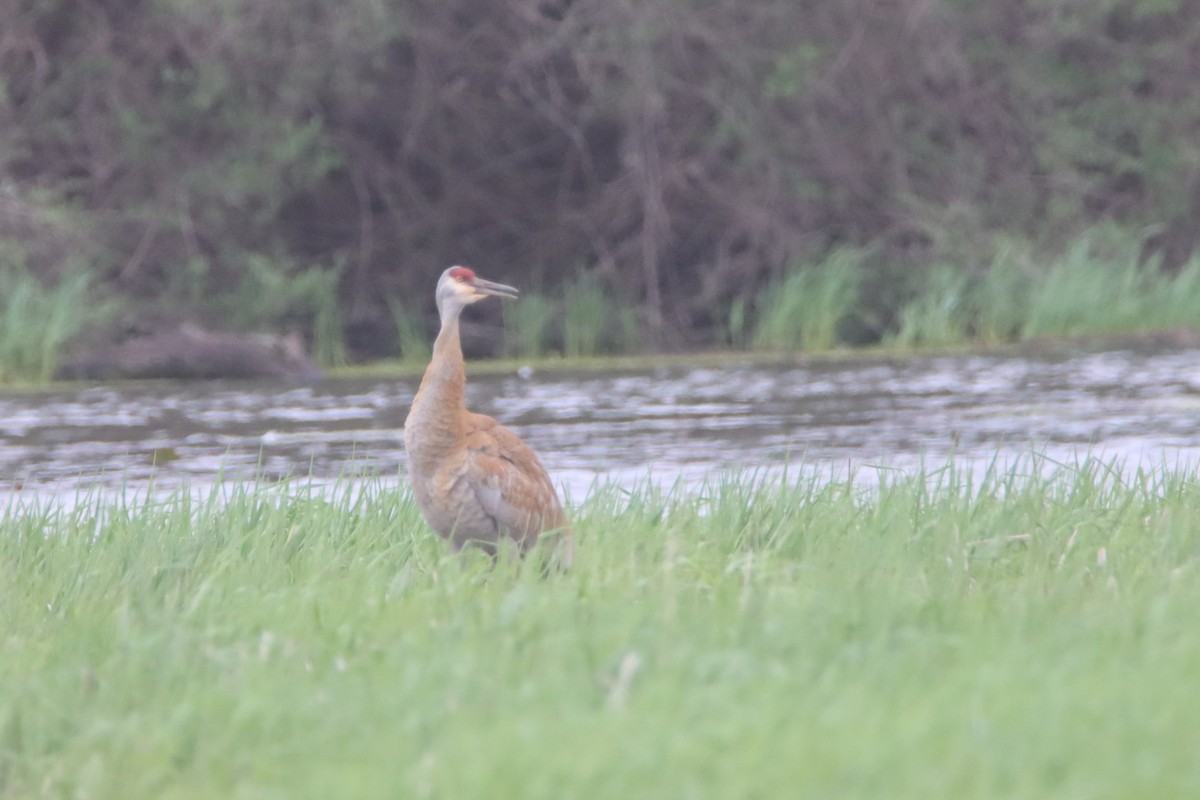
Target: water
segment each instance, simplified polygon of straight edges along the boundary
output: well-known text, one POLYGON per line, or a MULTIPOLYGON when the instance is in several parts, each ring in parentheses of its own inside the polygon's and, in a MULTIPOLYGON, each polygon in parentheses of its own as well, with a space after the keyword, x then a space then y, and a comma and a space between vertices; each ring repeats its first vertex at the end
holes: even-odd
MULTIPOLYGON (((732 363, 717 369, 670 364, 650 371, 472 377, 468 390, 468 405, 511 426, 537 450, 556 481, 577 501, 599 480, 635 485, 647 480, 692 485, 722 470, 799 470, 839 476, 954 462, 968 469, 981 469, 995 460, 1010 464, 1034 451, 1070 464, 1089 454, 1118 461, 1124 469, 1200 463, 1200 350, 1128 351, 881 359, 768 366, 732 363)), ((332 483, 345 474, 401 481, 404 459, 401 428, 417 381, 371 379, 286 387, 275 384, 123 384, 0 397, 0 494, 69 496, 92 486, 169 489, 210 485, 213 480, 304 475, 332 483)))

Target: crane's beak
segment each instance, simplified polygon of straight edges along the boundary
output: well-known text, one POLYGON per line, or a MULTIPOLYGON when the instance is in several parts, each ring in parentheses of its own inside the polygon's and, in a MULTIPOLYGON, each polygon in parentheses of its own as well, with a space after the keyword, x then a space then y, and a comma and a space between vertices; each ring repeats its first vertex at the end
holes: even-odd
POLYGON ((507 285, 496 283, 479 278, 475 278, 472 285, 477 292, 483 295, 493 295, 509 299, 516 299, 518 296, 518 289, 507 285))

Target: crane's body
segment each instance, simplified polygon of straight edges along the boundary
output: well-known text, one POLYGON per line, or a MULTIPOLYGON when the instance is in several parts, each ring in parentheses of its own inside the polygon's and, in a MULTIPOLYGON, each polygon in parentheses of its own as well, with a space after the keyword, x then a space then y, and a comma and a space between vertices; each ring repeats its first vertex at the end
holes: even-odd
POLYGON ((429 363, 404 425, 409 475, 417 503, 428 524, 457 550, 470 543, 494 553, 502 540, 511 540, 523 554, 543 534, 555 534, 558 563, 567 567, 572 557, 572 531, 551 480, 533 450, 515 434, 490 417, 468 411, 465 404, 465 373, 458 319, 463 307, 491 295, 516 298, 516 289, 479 279, 468 267, 450 267, 438 281, 437 296, 441 326, 429 363))

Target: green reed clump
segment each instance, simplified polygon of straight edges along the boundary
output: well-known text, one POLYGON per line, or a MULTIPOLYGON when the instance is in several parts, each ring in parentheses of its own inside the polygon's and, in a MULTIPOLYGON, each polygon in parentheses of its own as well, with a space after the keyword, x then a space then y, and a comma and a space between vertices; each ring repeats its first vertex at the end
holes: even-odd
POLYGON ((564 354, 569 357, 589 356, 599 354, 604 340, 605 332, 611 321, 614 307, 614 301, 599 279, 592 275, 582 274, 564 289, 564 312, 562 323, 564 354))
POLYGON ((111 304, 89 301, 92 285, 90 277, 82 270, 69 271, 55 284, 47 286, 25 270, 14 266, 0 267, 0 382, 23 381, 48 381, 58 365, 64 344, 89 324, 104 319, 112 310, 111 304))
POLYGON ((948 265, 937 265, 926 274, 922 287, 917 296, 901 309, 899 330, 888 340, 890 344, 903 347, 958 344, 966 341, 970 337, 971 319, 969 276, 948 265))
POLYGON ((1163 276, 1152 283, 1150 295, 1146 304, 1148 313, 1153 314, 1153 318, 1162 320, 1162 327, 1187 327, 1200 331, 1200 257, 1194 257, 1173 277, 1163 276))
POLYGON ((1019 333, 1023 337, 1141 332, 1181 327, 1200 328, 1200 260, 1194 259, 1176 274, 1162 272, 1155 260, 1139 263, 1141 242, 1112 229, 1098 228, 1075 242, 1036 277, 1028 293, 1028 307, 1019 333))
POLYGON ((1200 533, 1200 476, 1189 470, 1130 471, 1096 460, 1068 467, 1031 459, 977 473, 955 467, 857 474, 844 478, 727 476, 693 490, 601 487, 572 511, 578 538, 576 565, 563 575, 451 553, 423 524, 406 492, 372 479, 336 487, 220 485, 207 496, 184 493, 159 498, 83 495, 70 504, 20 495, 0 517, 0 683, 0 792, 6 796, 169 797, 796 797, 1195 796, 1200 790, 1200 697, 1189 691, 1200 656, 1200 533))
POLYGON ((349 359, 345 338, 345 322, 338 298, 338 284, 345 269, 344 264, 338 264, 335 269, 326 272, 316 268, 305 271, 296 282, 307 290, 312 323, 312 340, 313 356, 319 363, 331 366, 345 365, 349 359))
MULTIPOLYGON (((753 347, 760 349, 801 349, 818 350, 829 349, 838 344, 838 327, 855 311, 862 274, 863 250, 840 248, 831 253, 820 263, 794 268, 781 278, 765 288, 758 298, 758 312, 752 340, 753 347)), ((731 316, 731 327, 736 320, 731 316)))
POLYGON ((971 314, 970 326, 975 339, 988 345, 1012 341, 1020 336, 1027 322, 1028 310, 1036 285, 1033 269, 1023 250, 1015 244, 1010 243, 1001 246, 985 273, 969 290, 968 298, 971 314))
POLYGON ((1117 245, 1100 241, 1098 233, 1078 239, 1040 274, 1029 296, 1029 305, 1021 332, 1024 337, 1122 332, 1142 329, 1148 319, 1166 323, 1148 303, 1158 284, 1168 283, 1169 279, 1139 267, 1136 251, 1131 244, 1117 245))
POLYGON ((900 313, 898 329, 884 343, 901 347, 963 344, 974 341, 988 344, 1034 338, 1144 332, 1182 327, 1200 329, 1200 259, 1194 260, 1174 275, 1162 272, 1155 261, 1140 263, 1140 240, 1114 229, 1098 228, 1072 243, 1060 256, 1039 263, 1027 250, 1014 245, 1002 247, 988 268, 975 276, 949 265, 930 270, 900 313))
POLYGON ((541 293, 522 291, 519 300, 504 305, 505 350, 511 357, 538 358, 546 354, 556 316, 556 305, 550 298, 541 293))
POLYGON ((431 355, 432 347, 429 337, 424 328, 420 315, 412 311, 399 299, 389 298, 389 307, 395 327, 401 360, 407 363, 427 363, 431 355))

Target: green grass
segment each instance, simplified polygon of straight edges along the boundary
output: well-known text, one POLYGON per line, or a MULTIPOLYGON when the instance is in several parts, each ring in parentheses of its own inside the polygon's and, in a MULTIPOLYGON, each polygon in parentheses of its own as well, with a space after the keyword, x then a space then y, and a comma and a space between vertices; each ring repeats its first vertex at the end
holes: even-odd
POLYGON ((397 336, 401 362, 411 364, 419 364, 423 367, 429 361, 432 351, 432 344, 422 325, 419 315, 411 311, 398 299, 390 298, 389 305, 397 336))
POLYGON ((551 299, 538 292, 522 292, 519 299, 504 305, 505 350, 511 357, 524 358, 541 358, 546 354, 551 327, 555 317, 555 304, 551 299))
MULTIPOLYGON (((755 348, 773 350, 792 349, 827 350, 838 344, 838 328, 853 312, 857 303, 864 251, 848 248, 838 248, 822 262, 793 270, 764 289, 758 300, 758 313, 752 343, 755 348)), ((744 325, 733 312, 730 323, 731 329, 744 325)))
POLYGON ((984 276, 968 293, 972 316, 969 325, 976 340, 989 345, 1013 341, 1019 337, 1027 320, 1027 311, 1035 282, 1032 270, 1026 260, 1020 246, 1014 243, 1002 244, 984 276))
POLYGON ((33 501, 10 509, 0 523, 0 797, 178 798, 417 797, 1192 797, 1200 793, 1200 695, 1193 690, 1200 667, 1200 476, 1160 471, 1125 481, 1096 461, 1038 478, 1030 462, 974 483, 950 467, 909 477, 886 473, 877 492, 844 481, 780 484, 732 477, 695 492, 601 489, 574 511, 579 541, 574 570, 544 579, 533 569, 450 556, 420 521, 406 494, 372 483, 357 498, 286 487, 223 486, 208 500, 82 502, 73 509, 33 501))
POLYGON ((509 358, 536 359, 552 354, 569 359, 588 359, 604 354, 636 352, 642 345, 642 336, 636 312, 631 308, 622 306, 599 276, 581 273, 561 287, 561 296, 557 300, 536 291, 522 291, 520 299, 504 305, 505 351, 509 358))
POLYGON ((599 353, 604 342, 605 329, 609 324, 615 304, 610 295, 597 277, 582 274, 564 289, 564 313, 562 321, 563 341, 563 353, 568 357, 586 357, 599 353))
POLYGON ((18 381, 49 381, 58 365, 63 345, 90 323, 102 320, 115 309, 111 302, 88 302, 92 285, 89 277, 82 269, 68 273, 55 285, 47 287, 25 270, 13 267, 0 267, 0 383, 18 381))
MULTIPOLYGON (((958 264, 935 264, 920 272, 890 299, 887 314, 873 306, 864 282, 879 265, 866 263, 869 249, 836 248, 822 261, 789 271, 752 297, 740 297, 698 316, 711 319, 713 343, 719 350, 765 356, 843 352, 853 338, 858 351, 1004 345, 1081 337, 1116 337, 1200 328, 1200 256, 1174 274, 1164 274, 1153 260, 1139 265, 1141 240, 1118 229, 1100 226, 1075 241, 1056 257, 1034 256, 1031 246, 1014 239, 1002 243, 991 262, 972 270, 958 264)), ((598 275, 581 273, 550 295, 525 290, 520 300, 504 304, 504 354, 511 359, 604 368, 624 368, 639 353, 651 367, 662 362, 662 347, 676 346, 706 332, 673 328, 647 332, 634 302, 621 302, 598 275)), ((351 374, 335 287, 344 267, 302 269, 254 257, 236 293, 217 296, 207 305, 234 328, 265 324, 291 329, 310 325, 315 359, 338 373, 351 374), (251 309, 245 298, 268 298, 251 309)), ((68 339, 113 306, 86 302, 89 280, 79 272, 48 289, 21 270, 0 271, 0 382, 47 382, 68 339)), ((389 301, 400 350, 397 360, 374 367, 385 372, 427 364, 431 343, 419 316, 399 301, 389 301)), ((208 278, 203 261, 182 270, 200 306, 208 278)))
POLYGON ((581 273, 563 288, 562 317, 562 354, 569 359, 588 358, 604 353, 615 354, 636 352, 644 347, 643 333, 636 310, 617 299, 604 281, 596 275, 581 273))
POLYGON ((904 347, 954 345, 968 340, 971 321, 968 296, 969 276, 947 265, 937 265, 927 274, 922 291, 900 311, 900 328, 888 341, 889 345, 904 347))
POLYGON ((1158 318, 1157 310, 1149 307, 1148 302, 1155 293, 1153 285, 1161 280, 1138 268, 1135 253, 1122 253, 1115 258, 1096 253, 1092 239, 1082 238, 1074 243, 1064 255, 1051 264, 1030 294, 1021 334, 1026 338, 1048 335, 1076 335, 1090 333, 1105 333, 1136 329, 1146 318, 1148 312, 1152 318, 1158 318))
POLYGON ((293 329, 303 328, 311 330, 313 356, 318 363, 327 366, 344 365, 348 360, 345 339, 345 327, 339 300, 338 286, 346 270, 345 260, 338 260, 331 267, 299 265, 288 260, 273 258, 260 254, 247 254, 242 260, 243 267, 239 282, 227 285, 211 273, 211 263, 201 258, 178 271, 179 280, 184 281, 186 289, 175 289, 179 295, 188 297, 193 304, 204 307, 225 326, 236 330, 293 329))
POLYGON ((1121 333, 1157 328, 1188 327, 1200 328, 1200 259, 1195 259, 1177 276, 1166 275, 1151 266, 1139 266, 1134 243, 1108 241, 1101 231, 1076 241, 1062 257, 1053 262, 1031 292, 1021 331, 1023 337, 1121 333))
POLYGON ((1014 245, 1002 248, 988 269, 976 277, 946 264, 929 270, 906 305, 900 310, 898 330, 885 338, 884 346, 904 348, 978 343, 988 345, 1030 339, 1131 334, 1181 328, 1200 330, 1200 259, 1194 259, 1176 275, 1164 274, 1154 262, 1139 264, 1140 241, 1113 229, 1099 227, 1073 242, 1059 257, 1037 264, 1029 253, 1014 245))

